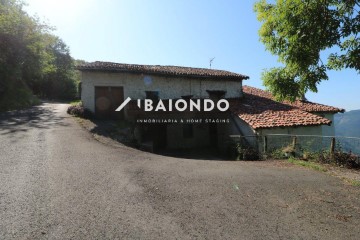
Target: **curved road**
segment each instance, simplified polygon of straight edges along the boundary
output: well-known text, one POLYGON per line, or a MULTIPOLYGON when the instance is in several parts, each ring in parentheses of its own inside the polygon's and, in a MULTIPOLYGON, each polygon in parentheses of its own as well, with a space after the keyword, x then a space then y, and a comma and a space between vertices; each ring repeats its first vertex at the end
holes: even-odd
POLYGON ((125 147, 107 146, 97 141, 72 118, 66 114, 67 105, 63 104, 45 103, 31 109, 0 114, 0 239, 360 239, 360 188, 346 185, 339 180, 326 174, 298 167, 280 165, 274 162, 245 162, 215 161, 184 159, 160 156, 125 147))

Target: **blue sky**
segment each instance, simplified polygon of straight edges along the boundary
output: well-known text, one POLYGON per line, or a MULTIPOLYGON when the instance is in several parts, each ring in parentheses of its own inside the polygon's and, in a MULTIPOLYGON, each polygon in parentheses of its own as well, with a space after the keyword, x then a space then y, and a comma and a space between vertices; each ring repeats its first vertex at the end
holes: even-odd
MULTIPOLYGON (((28 6, 24 9, 33 15, 37 14, 40 18, 57 29, 53 32, 63 39, 69 47, 74 58, 89 61, 109 61, 125 63, 164 65, 172 65, 209 68, 209 59, 215 57, 211 68, 226 70, 243 74, 250 76, 250 80, 245 81, 246 85, 263 88, 260 76, 263 69, 278 66, 277 57, 265 51, 264 46, 259 42, 258 31, 260 25, 253 10, 254 1, 244 1, 228 0, 224 1, 212 0, 131 0, 27 0, 28 6)), ((307 93, 307 98, 312 101, 344 108, 348 110, 360 109, 360 98, 358 97, 360 88, 360 76, 355 70, 329 71, 329 80, 319 84, 318 93, 307 93)))

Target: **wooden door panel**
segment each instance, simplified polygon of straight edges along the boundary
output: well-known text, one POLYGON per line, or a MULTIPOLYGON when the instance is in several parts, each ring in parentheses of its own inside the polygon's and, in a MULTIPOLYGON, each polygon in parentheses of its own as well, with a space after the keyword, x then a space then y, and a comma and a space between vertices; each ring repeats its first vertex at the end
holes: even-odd
POLYGON ((123 119, 124 115, 123 110, 119 112, 114 111, 124 100, 124 98, 123 87, 95 87, 95 114, 97 118, 106 119, 123 119))

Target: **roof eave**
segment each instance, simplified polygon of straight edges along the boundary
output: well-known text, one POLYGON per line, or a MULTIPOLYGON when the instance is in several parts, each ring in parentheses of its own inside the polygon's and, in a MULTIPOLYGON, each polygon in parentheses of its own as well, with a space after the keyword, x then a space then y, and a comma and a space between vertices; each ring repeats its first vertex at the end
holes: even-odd
POLYGON ((334 114, 339 113, 343 113, 347 110, 343 109, 339 109, 335 110, 331 110, 325 111, 326 110, 318 111, 309 111, 307 112, 314 113, 329 113, 334 114))
POLYGON ((319 126, 326 125, 330 126, 331 124, 331 120, 330 123, 326 124, 327 123, 315 124, 309 124, 293 125, 280 126, 264 127, 256 127, 250 126, 255 130, 269 129, 278 128, 295 127, 308 127, 319 126))

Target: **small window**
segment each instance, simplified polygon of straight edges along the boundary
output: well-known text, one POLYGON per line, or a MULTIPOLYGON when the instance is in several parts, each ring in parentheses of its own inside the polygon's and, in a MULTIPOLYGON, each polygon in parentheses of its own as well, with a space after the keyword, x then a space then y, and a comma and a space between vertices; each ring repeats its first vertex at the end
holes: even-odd
POLYGON ((145 91, 146 97, 146 99, 151 99, 155 101, 159 100, 159 91, 145 91))
POLYGON ((225 97, 226 91, 220 90, 206 90, 208 93, 210 98, 216 99, 220 99, 225 97))
POLYGON ((193 125, 191 124, 184 124, 183 127, 183 137, 186 138, 192 138, 193 136, 193 125))

